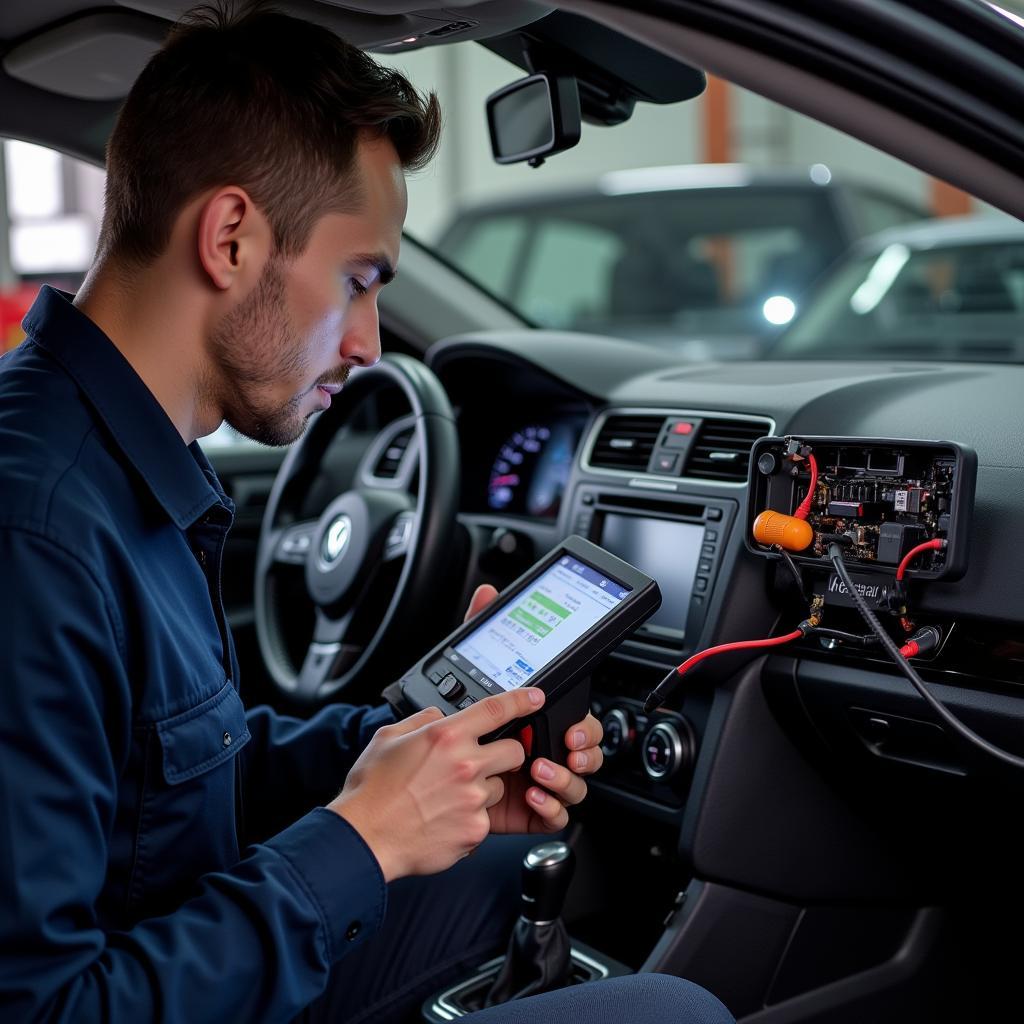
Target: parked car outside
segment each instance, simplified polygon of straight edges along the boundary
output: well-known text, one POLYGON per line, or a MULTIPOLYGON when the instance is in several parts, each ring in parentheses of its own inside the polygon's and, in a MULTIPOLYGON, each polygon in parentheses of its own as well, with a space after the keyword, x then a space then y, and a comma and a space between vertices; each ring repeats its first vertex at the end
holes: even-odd
POLYGON ((861 241, 830 271, 772 349, 776 358, 885 358, 997 362, 1024 362, 1024 223, 994 215, 971 215, 894 228, 861 241))
POLYGON ((435 246, 440 254, 538 326, 600 333, 673 346, 685 360, 751 358, 793 316, 808 286, 857 238, 890 226, 923 218, 927 212, 907 199, 872 186, 836 181, 826 165, 787 169, 759 169, 739 164, 654 167, 604 173, 593 186, 528 194, 462 209, 442 232, 435 246))

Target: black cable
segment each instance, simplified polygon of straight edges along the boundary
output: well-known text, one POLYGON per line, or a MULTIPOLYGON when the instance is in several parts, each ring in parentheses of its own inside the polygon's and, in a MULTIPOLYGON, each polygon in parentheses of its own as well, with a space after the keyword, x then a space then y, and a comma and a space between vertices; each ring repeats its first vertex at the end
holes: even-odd
POLYGON ((788 551, 780 545, 773 545, 773 549, 782 555, 793 576, 801 596, 805 602, 809 601, 804 585, 802 575, 788 551))
POLYGON ((931 694, 911 664, 900 653, 899 648, 884 629, 852 581, 842 558, 842 548, 834 543, 829 546, 829 556, 838 575, 856 604, 862 616, 881 641, 882 645, 914 687, 942 720, 964 738, 988 754, 1014 767, 1024 768, 1024 759, 1008 752, 990 743, 961 722, 938 700, 931 694))
POLYGON ((878 638, 871 634, 861 635, 823 627, 812 627, 806 635, 838 640, 844 643, 853 644, 861 646, 871 646, 879 643, 878 638))

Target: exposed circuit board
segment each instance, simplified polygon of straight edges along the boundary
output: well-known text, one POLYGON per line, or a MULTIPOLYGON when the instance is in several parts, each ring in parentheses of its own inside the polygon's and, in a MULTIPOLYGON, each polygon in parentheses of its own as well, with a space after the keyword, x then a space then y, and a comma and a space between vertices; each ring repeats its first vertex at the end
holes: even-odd
MULTIPOLYGON (((812 552, 820 558, 826 554, 827 542, 822 535, 846 534, 854 540, 850 553, 860 561, 896 565, 911 548, 927 540, 946 537, 949 530, 956 463, 952 456, 931 457, 925 452, 816 448, 818 479, 807 520, 816 533, 812 552)), ((930 552, 932 568, 941 567, 944 551, 930 552)))
POLYGON ((751 461, 748 547, 763 554, 782 544, 798 562, 828 564, 831 543, 842 544, 845 560, 877 571, 894 572, 908 553, 928 542, 945 542, 916 554, 909 572, 916 578, 955 579, 964 574, 976 472, 976 456, 968 449, 951 442, 790 435, 760 439, 753 447, 751 461), (769 522, 765 517, 777 513, 779 517, 769 522), (812 495, 807 496, 816 472, 812 495))

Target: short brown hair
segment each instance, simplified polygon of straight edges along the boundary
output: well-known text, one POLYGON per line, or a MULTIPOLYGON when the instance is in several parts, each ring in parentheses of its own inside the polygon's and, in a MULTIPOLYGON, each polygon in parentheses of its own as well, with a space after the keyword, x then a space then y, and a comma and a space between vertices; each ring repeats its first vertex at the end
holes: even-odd
POLYGON ((437 95, 422 96, 401 73, 387 68, 325 28, 273 11, 260 2, 235 8, 225 3, 194 8, 176 25, 162 49, 150 61, 131 90, 108 143, 105 212, 96 255, 135 267, 148 264, 166 249, 175 219, 187 202, 207 189, 232 183, 246 189, 270 222, 277 251, 287 256, 303 251, 316 221, 327 212, 351 210, 359 205, 358 185, 352 174, 358 139, 365 132, 391 139, 405 170, 417 170, 430 160, 438 146, 441 118, 437 95))

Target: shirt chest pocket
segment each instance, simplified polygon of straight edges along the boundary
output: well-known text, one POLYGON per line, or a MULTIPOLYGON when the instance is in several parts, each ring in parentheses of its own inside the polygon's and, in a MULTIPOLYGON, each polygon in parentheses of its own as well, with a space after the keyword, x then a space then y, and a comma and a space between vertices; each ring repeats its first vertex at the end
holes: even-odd
POLYGON ((163 780, 170 786, 176 786, 207 773, 225 761, 232 759, 250 738, 243 705, 231 682, 226 682, 218 693, 191 709, 156 723, 156 729, 160 743, 163 780))
POLYGON ((217 693, 190 709, 150 725, 149 758, 138 822, 129 903, 137 909, 144 907, 151 913, 170 909, 184 899, 202 875, 231 866, 238 858, 235 798, 236 755, 250 739, 243 704, 231 683, 227 681, 217 693))

